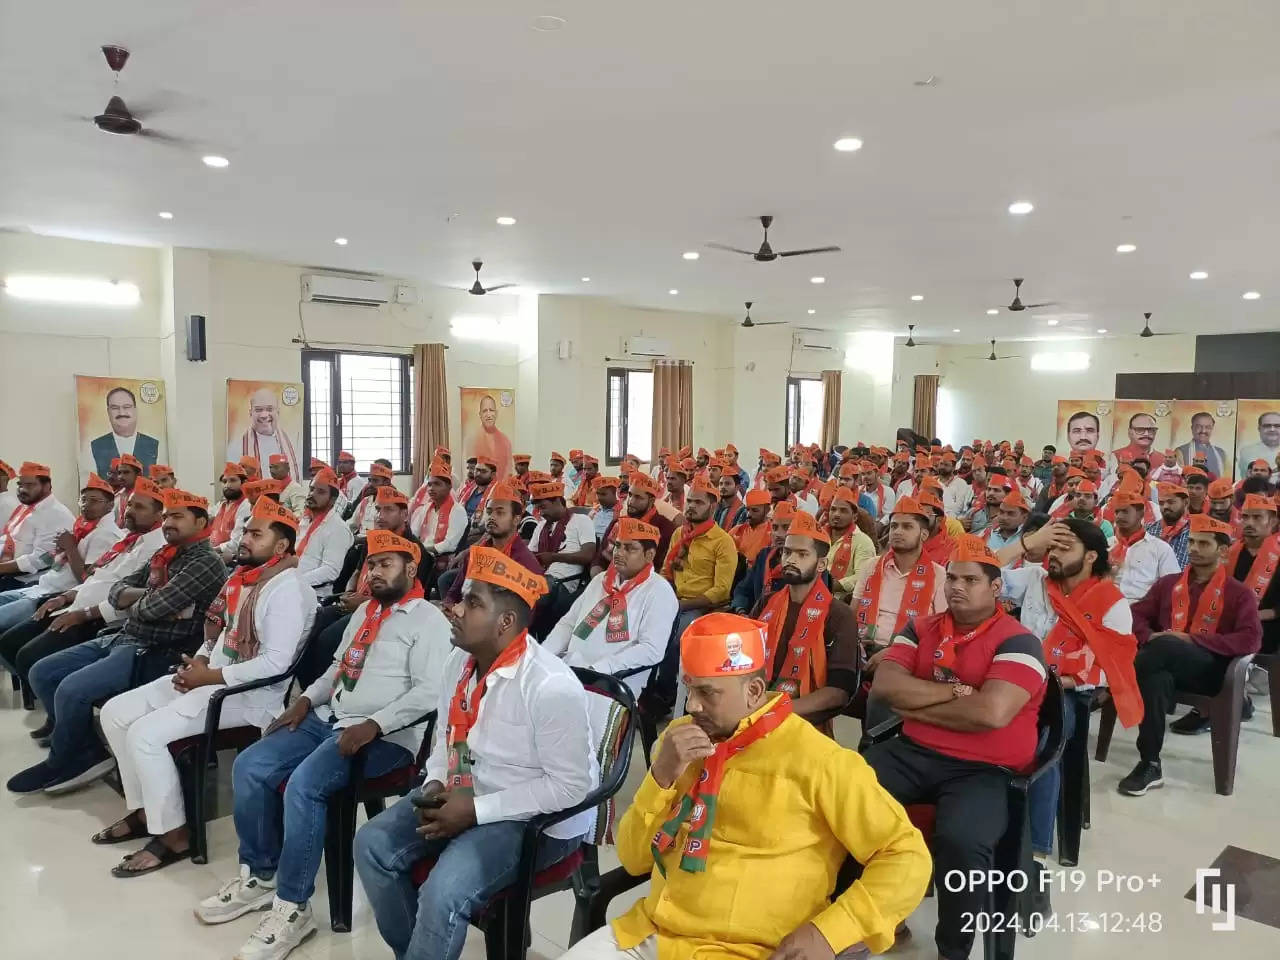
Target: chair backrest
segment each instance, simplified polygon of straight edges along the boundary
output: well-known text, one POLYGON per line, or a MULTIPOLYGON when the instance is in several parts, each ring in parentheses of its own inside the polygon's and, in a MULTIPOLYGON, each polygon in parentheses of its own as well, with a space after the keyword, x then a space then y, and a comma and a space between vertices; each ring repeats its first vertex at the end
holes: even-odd
MULTIPOLYGON (((600 784, 595 794, 595 802, 598 806, 595 831, 586 841, 596 844, 610 842, 614 808, 613 799, 625 780, 629 767, 637 724, 637 711, 634 697, 629 687, 616 677, 581 667, 572 667, 590 698, 603 698, 609 702, 605 722, 592 732, 600 773, 600 784)), ((605 713, 604 709, 589 701, 589 715, 593 716, 605 713)))
POLYGON ((1060 759, 1065 746, 1064 705, 1064 694, 1060 679, 1055 672, 1050 671, 1047 676, 1044 696, 1039 709, 1037 725, 1037 749, 1031 776, 1034 777, 1060 759))

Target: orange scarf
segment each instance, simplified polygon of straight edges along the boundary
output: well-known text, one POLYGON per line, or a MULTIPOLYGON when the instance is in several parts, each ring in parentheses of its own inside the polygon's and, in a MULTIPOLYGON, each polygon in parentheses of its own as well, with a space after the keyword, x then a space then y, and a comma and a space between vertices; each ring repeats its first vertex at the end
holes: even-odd
POLYGON ((1146 530, 1140 526, 1135 533, 1126 537, 1117 536, 1117 542, 1111 553, 1111 559, 1113 567, 1120 569, 1129 548, 1143 540, 1146 536, 1146 530))
POLYGON ((1213 576, 1205 586, 1196 606, 1193 621, 1189 623, 1189 579, 1191 568, 1185 569, 1174 587, 1171 602, 1172 613, 1170 629, 1176 632, 1216 634, 1223 607, 1222 603, 1227 575, 1226 567, 1220 563, 1213 576))
POLYGON ((986 632, 1002 618, 1009 615, 997 607, 996 613, 973 629, 958 638, 955 635, 957 627, 949 609, 941 618, 938 624, 940 635, 939 643, 934 655, 933 679, 937 681, 949 681, 955 678, 955 669, 960 647, 968 644, 986 632))
POLYGON ((265 563, 255 567, 238 565, 206 612, 206 619, 223 632, 223 651, 233 663, 255 658, 259 653, 260 641, 252 619, 255 605, 252 599, 246 600, 243 617, 239 614, 244 587, 250 588, 250 598, 256 597, 254 590, 264 579, 268 580, 277 573, 296 566, 296 556, 275 555, 265 563))
POLYGON ((327 518, 331 508, 327 508, 318 514, 315 514, 308 510, 307 513, 309 522, 307 530, 300 542, 298 542, 295 552, 298 557, 301 557, 304 553, 314 532, 327 518))
POLYGON ((694 539, 709 532, 715 525, 713 519, 709 519, 696 526, 686 522, 681 526, 677 540, 668 552, 664 564, 663 576, 669 580, 673 580, 674 571, 682 570, 684 561, 687 557, 690 545, 694 539), (677 568, 676 563, 681 564, 677 568))
POLYGON ((94 562, 95 569, 101 569, 120 555, 127 551, 143 536, 160 525, 156 523, 150 530, 129 533, 123 538, 115 543, 94 562))
POLYGON ((1162 522, 1160 537, 1167 543, 1171 543, 1189 524, 1189 516, 1185 513, 1171 529, 1167 524, 1162 522))
MULTIPOLYGON (((719 524, 723 530, 729 531, 733 520, 744 505, 741 497, 735 494, 733 501, 729 507, 723 511, 722 518, 719 524)), ((717 505, 722 507, 722 504, 717 505)))
MULTIPOLYGON (((1259 603, 1269 587, 1277 568, 1280 564, 1280 534, 1274 534, 1265 538, 1251 564, 1248 573, 1242 582, 1255 596, 1259 603)), ((1238 565, 1240 556, 1245 547, 1244 541, 1237 541, 1229 550, 1227 568, 1233 575, 1238 565)))
POLYGON ((735 526, 729 533, 734 540, 739 553, 743 555, 749 565, 753 563, 760 551, 769 545, 771 534, 770 524, 767 519, 754 528, 747 522, 735 526))
MULTIPOLYGON (((922 553, 907 579, 893 632, 895 635, 901 632, 910 618, 930 615, 935 588, 936 568, 922 553)), ((865 639, 874 640, 879 612, 881 592, 886 565, 895 558, 891 550, 877 561, 859 599, 856 615, 860 630, 865 639)))
POLYGON ((339 685, 348 691, 353 690, 361 676, 368 657, 368 651, 374 642, 381 627, 394 611, 414 599, 424 599, 421 583, 415 577, 409 590, 400 600, 387 605, 371 600, 366 603, 364 620, 341 658, 338 671, 334 679, 333 688, 340 696, 339 685))
POLYGON ((150 589, 162 586, 168 582, 168 566, 176 556, 180 549, 209 538, 210 531, 208 527, 177 544, 169 544, 158 550, 151 556, 148 585, 150 589))
POLYGON ((234 531, 234 524, 235 516, 242 499, 230 500, 224 499, 218 509, 210 526, 210 539, 213 546, 220 546, 229 541, 234 531))
POLYGON ((1092 577, 1078 585, 1071 595, 1065 595, 1057 581, 1045 580, 1046 595, 1059 619, 1042 642, 1046 664, 1061 676, 1084 677, 1084 682, 1096 685, 1104 672, 1121 724, 1130 728, 1142 720, 1144 708, 1134 669, 1137 641, 1132 633, 1122 634, 1103 625, 1103 616, 1118 603, 1128 603, 1113 581, 1092 577), (1086 649, 1094 656, 1091 664, 1086 649))
POLYGON ((927 559, 944 567, 948 563, 955 544, 951 537, 947 534, 945 526, 945 517, 939 520, 939 529, 925 541, 922 559, 927 559))
MULTIPOLYGON (((832 601, 831 593, 818 575, 801 605, 791 637, 787 641, 782 670, 772 688, 786 693, 793 697, 803 696, 826 685, 827 669, 825 638, 825 625, 832 601)), ((782 635, 790 605, 790 589, 779 589, 770 598, 760 618, 767 624, 769 662, 766 677, 773 678, 779 652, 783 645, 782 635)))
POLYGON ((838 581, 843 579, 847 575, 853 559, 853 539, 856 527, 851 526, 849 530, 838 540, 833 543, 833 548, 832 558, 829 564, 829 568, 832 579, 838 581))
POLYGON ((0 560, 8 561, 13 559, 16 551, 16 536, 22 525, 34 510, 34 506, 23 504, 15 509, 4 528, 3 535, 4 539, 3 547, 0 551, 0 560))
POLYGON ((592 505, 595 501, 594 493, 600 479, 599 475, 591 478, 584 478, 575 491, 571 501, 576 507, 586 507, 592 505))
POLYGON ((467 742, 470 731, 476 723, 481 702, 487 688, 488 679, 496 670, 516 663, 525 652, 528 642, 528 631, 522 631, 497 657, 477 683, 471 697, 467 696, 467 688, 478 667, 476 659, 469 656, 449 705, 447 738, 448 748, 448 771, 445 785, 448 790, 456 790, 465 795, 474 795, 473 762, 467 742))

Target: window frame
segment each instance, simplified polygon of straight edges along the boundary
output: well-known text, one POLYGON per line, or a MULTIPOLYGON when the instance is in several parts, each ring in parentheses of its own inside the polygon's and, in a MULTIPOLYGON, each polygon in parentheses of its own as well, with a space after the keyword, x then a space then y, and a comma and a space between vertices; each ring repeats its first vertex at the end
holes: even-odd
POLYGON ((301 376, 304 389, 303 446, 307 464, 316 455, 312 447, 311 384, 310 365, 314 360, 327 361, 330 365, 330 408, 332 449, 319 458, 332 465, 344 444, 342 428, 341 361, 343 356, 393 357, 400 360, 400 391, 401 443, 400 460, 405 469, 394 471, 398 475, 410 476, 413 472, 412 451, 413 447, 412 426, 412 379, 413 361, 412 354, 387 351, 340 349, 319 349, 307 347, 301 350, 301 376))
POLYGON ((783 443, 784 459, 786 455, 799 440, 801 399, 800 395, 802 382, 808 381, 821 383, 821 375, 793 374, 787 375, 784 393, 784 439, 783 443))
POLYGON ((604 411, 605 415, 604 461, 607 466, 619 466, 623 458, 630 449, 627 413, 629 406, 629 373, 652 373, 652 369, 641 367, 611 366, 606 368, 604 411), (621 428, 620 447, 623 455, 616 457, 608 455, 611 448, 610 440, 612 416, 610 407, 612 383, 615 377, 620 378, 622 387, 620 395, 621 413, 620 422, 621 428))

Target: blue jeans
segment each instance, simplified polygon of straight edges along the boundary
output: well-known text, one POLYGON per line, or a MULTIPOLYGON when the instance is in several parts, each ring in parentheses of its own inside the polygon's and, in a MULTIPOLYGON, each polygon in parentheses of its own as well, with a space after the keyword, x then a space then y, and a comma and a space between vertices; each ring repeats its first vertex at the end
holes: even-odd
POLYGON ((96 638, 42 658, 31 668, 29 679, 32 690, 45 707, 48 719, 53 726, 48 764, 55 769, 76 765, 89 765, 107 757, 107 751, 93 729, 93 704, 130 689, 137 647, 131 643, 118 643, 96 638))
MULTIPOLYGON (((470 919, 484 903, 515 880, 525 822, 509 820, 474 826, 450 839, 428 839, 417 834, 418 815, 407 796, 357 831, 354 862, 374 912, 378 930, 398 960, 455 960, 462 952, 470 919), (426 882, 416 890, 410 876, 415 862, 430 858, 437 859, 426 882)), ((543 836, 537 849, 536 864, 539 871, 563 859, 579 847, 583 838, 561 839, 543 836)))
MULTIPOLYGON (((239 858, 257 877, 266 878, 276 875, 279 899, 295 903, 307 903, 312 896, 324 846, 328 798, 348 785, 352 758, 340 756, 336 745, 340 730, 311 711, 295 731, 283 727, 238 754, 233 766, 234 820, 239 840, 239 858), (279 787, 287 779, 282 798, 279 787)), ((407 749, 378 737, 364 748, 364 772, 367 777, 379 777, 413 761, 407 749)))
POLYGON ((34 598, 30 599, 22 596, 20 591, 8 591, 0 594, 0 634, 30 619, 40 604, 34 598))
MULTIPOLYGON (((1030 825, 1032 846, 1034 853, 1048 855, 1052 853, 1054 846, 1056 817, 1058 813, 1061 778, 1061 760, 1045 770, 1043 775, 1031 785, 1028 794, 1030 825)), ((1078 694, 1073 690, 1065 690, 1063 699, 1064 711, 1064 741, 1069 741, 1074 734, 1076 719, 1076 702, 1078 698, 1091 697, 1091 693, 1078 694)))

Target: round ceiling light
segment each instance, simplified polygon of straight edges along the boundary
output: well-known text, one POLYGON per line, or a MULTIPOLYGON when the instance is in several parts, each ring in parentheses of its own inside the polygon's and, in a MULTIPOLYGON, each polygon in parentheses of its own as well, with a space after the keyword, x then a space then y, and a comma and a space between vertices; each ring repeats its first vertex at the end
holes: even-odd
POLYGON ((587 276, 583 276, 582 278, 581 276, 581 282, 588 283, 586 282, 591 282, 591 277, 587 276))
POLYGON ((815 276, 810 278, 810 282, 814 284, 821 284, 825 283, 825 277, 821 276, 815 276))
POLYGON ((515 218, 508 216, 500 216, 496 218, 496 222, 498 225, 507 226, 515 225, 517 221, 515 218))
POLYGON ((835 150, 842 152, 855 152, 861 149, 863 145, 861 139, 854 137, 842 137, 833 144, 835 150))
POLYGON ((1055 326, 1059 324, 1059 321, 1056 319, 1050 319, 1046 321, 1048 326, 1055 326))
POLYGON ((959 334, 962 330, 959 328, 953 328, 952 332, 955 334, 959 334))
POLYGON ((668 290, 669 295, 678 295, 679 292, 678 289, 672 288, 668 290))
POLYGON ((1195 280, 1203 280, 1208 278, 1208 272, 1201 270, 1196 270, 1189 273, 1189 278, 1195 280))
POLYGON ((1097 331, 1098 334, 1105 334, 1108 332, 1107 328, 1098 328, 1097 331))
POLYGON ((915 294, 916 295, 911 295, 910 299, 915 302, 922 301, 924 299, 923 295, 915 294))
POLYGON ((344 246, 348 244, 348 239, 345 237, 338 237, 333 240, 336 245, 344 246))
POLYGON ((207 166, 214 168, 224 168, 229 166, 229 160, 225 157, 217 155, 207 155, 202 157, 202 162, 207 166))
POLYGON ((816 313, 816 309, 811 308, 807 310, 808 315, 815 315, 816 313))
POLYGON ((1008 212, 1013 215, 1026 215, 1033 211, 1034 207, 1032 203, 1025 201, 1012 202, 1008 207, 1008 212))
POLYGON ((1255 300, 1260 299, 1260 293, 1257 291, 1248 291, 1242 294, 1242 299, 1249 300, 1255 300))
POLYGON ((1115 249, 1117 253, 1124 254, 1131 253, 1137 250, 1136 245, 1129 243, 1118 244, 1115 249))
POLYGON ((991 308, 986 311, 987 315, 991 315, 993 316, 999 314, 999 309, 991 308))
POLYGON ((532 21, 532 28, 537 31, 542 32, 553 32, 562 29, 566 22, 565 18, 549 15, 536 16, 532 21))
POLYGON ((689 261, 695 261, 700 259, 700 254, 696 251, 687 251, 682 254, 682 259, 689 261))

